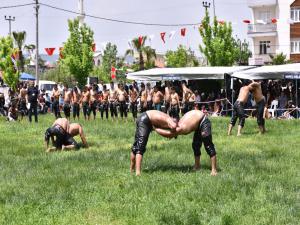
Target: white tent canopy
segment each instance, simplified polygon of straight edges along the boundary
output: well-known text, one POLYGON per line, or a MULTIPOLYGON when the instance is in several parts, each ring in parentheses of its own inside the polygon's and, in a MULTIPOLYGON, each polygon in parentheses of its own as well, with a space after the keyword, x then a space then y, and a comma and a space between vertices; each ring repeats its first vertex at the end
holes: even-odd
POLYGON ((211 79, 215 80, 220 79, 224 79, 224 74, 232 74, 232 73, 249 69, 254 67, 248 66, 234 66, 232 67, 196 67, 174 68, 158 68, 130 73, 127 75, 127 79, 143 81, 150 81, 173 80, 196 80, 211 79))
POLYGON ((248 79, 252 80, 261 79, 282 79, 290 77, 291 79, 296 78, 297 75, 300 75, 300 63, 294 63, 296 64, 277 65, 269 66, 265 66, 249 69, 250 70, 239 71, 232 74, 232 77, 234 77, 242 79, 248 79))

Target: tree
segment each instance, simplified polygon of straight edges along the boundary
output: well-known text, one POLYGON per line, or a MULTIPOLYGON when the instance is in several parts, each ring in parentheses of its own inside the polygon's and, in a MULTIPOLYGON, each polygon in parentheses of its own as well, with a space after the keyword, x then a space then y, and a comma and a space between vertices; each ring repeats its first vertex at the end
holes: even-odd
POLYGON ((291 63, 289 62, 291 61, 287 60, 286 55, 285 55, 282 53, 278 54, 274 55, 276 56, 270 55, 269 55, 272 61, 272 65, 281 65, 291 63))
POLYGON ((22 50, 23 50, 25 42, 26 36, 26 31, 19 32, 15 32, 15 31, 11 34, 13 34, 14 41, 16 46, 18 49, 18 59, 20 63, 19 64, 19 69, 22 73, 24 70, 25 60, 23 54, 22 50))
POLYGON ((145 68, 148 69, 154 68, 155 66, 156 53, 155 49, 154 49, 149 46, 145 46, 144 49, 144 53, 146 57, 145 68))
POLYGON ((249 48, 249 44, 245 39, 243 42, 238 38, 236 38, 235 43, 237 50, 236 61, 238 65, 248 65, 249 59, 252 55, 252 53, 249 48))
POLYGON ((231 23, 219 23, 215 16, 212 26, 210 23, 210 17, 207 9, 205 15, 202 21, 202 25, 199 29, 200 34, 202 38, 203 45, 200 45, 200 50, 205 56, 210 66, 232 66, 236 59, 238 50, 235 45, 235 41, 232 35, 232 28, 231 23))
POLYGON ((139 56, 139 70, 144 70, 145 68, 144 58, 145 42, 147 38, 147 36, 143 36, 142 39, 142 41, 138 40, 141 38, 136 38, 131 41, 131 43, 132 49, 128 49, 125 54, 125 56, 130 55, 134 56, 134 55, 136 52, 139 56))
POLYGON ((176 51, 167 51, 166 56, 167 66, 170 67, 191 67, 198 66, 199 64, 199 63, 193 52, 189 49, 187 50, 184 46, 180 45, 177 49, 176 51))
POLYGON ((3 37, 1 38, 0 39, 0 70, 2 71, 4 82, 9 85, 12 89, 14 91, 18 90, 17 89, 17 85, 19 81, 19 78, 18 63, 14 64, 12 56, 17 53, 18 50, 13 48, 13 42, 11 38, 9 37, 5 38, 3 37))
POLYGON ((73 20, 68 20, 69 31, 70 35, 63 48, 62 53, 63 57, 60 61, 65 65, 66 65, 69 71, 74 77, 78 83, 79 87, 83 87, 87 82, 87 78, 93 69, 93 53, 92 49, 93 39, 93 31, 85 24, 79 26, 79 19, 73 20))
POLYGON ((41 79, 54 81, 58 83, 61 83, 68 84, 68 86, 72 86, 73 80, 74 82, 74 77, 69 73, 68 69, 65 65, 61 64, 59 64, 59 65, 52 69, 48 70, 42 74, 41 75, 41 79))

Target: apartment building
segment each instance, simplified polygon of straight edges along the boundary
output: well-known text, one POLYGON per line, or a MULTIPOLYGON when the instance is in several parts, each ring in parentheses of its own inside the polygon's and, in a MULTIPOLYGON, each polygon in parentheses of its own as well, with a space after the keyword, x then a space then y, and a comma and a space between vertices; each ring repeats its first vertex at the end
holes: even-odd
POLYGON ((248 26, 248 37, 252 39, 252 49, 253 57, 249 61, 249 65, 261 65, 270 63, 271 59, 270 55, 275 55, 281 53, 285 54, 286 56, 294 62, 300 62, 300 0, 248 0, 247 2, 252 11, 252 15, 251 22, 248 26))

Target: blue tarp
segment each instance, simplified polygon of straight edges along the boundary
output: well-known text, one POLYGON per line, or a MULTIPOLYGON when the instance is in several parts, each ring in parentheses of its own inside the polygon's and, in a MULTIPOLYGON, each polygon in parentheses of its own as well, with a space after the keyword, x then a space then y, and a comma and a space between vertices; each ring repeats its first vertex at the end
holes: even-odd
POLYGON ((33 75, 25 73, 21 73, 20 78, 20 80, 35 80, 35 77, 33 75))

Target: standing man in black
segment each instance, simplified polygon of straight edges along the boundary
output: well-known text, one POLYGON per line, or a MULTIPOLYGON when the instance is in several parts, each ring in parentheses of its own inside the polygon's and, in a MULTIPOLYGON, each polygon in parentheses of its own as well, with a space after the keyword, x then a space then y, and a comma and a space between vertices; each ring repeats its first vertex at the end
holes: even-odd
POLYGON ((28 110, 29 122, 32 122, 32 112, 34 115, 36 124, 38 121, 37 109, 38 103, 38 94, 39 96, 38 88, 34 86, 34 81, 31 81, 27 91, 27 105, 29 105, 28 110))

